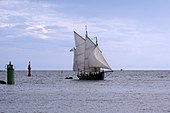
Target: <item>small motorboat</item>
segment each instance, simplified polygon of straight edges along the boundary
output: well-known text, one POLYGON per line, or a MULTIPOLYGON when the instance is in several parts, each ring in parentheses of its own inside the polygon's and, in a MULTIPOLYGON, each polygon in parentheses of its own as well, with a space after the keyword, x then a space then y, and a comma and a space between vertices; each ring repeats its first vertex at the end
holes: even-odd
POLYGON ((73 79, 73 77, 67 77, 64 79, 73 79))

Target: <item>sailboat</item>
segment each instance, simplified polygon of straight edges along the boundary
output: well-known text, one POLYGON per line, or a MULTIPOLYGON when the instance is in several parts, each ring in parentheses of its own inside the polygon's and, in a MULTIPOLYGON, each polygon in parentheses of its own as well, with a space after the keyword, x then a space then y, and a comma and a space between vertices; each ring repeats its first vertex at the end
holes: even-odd
POLYGON ((75 46, 72 51, 74 51, 73 71, 77 72, 77 77, 81 80, 104 80, 104 74, 107 72, 113 72, 111 68, 110 67, 102 54, 101 50, 100 49, 97 40, 97 36, 96 39, 96 43, 95 43, 88 37, 87 28, 86 26, 86 31, 85 38, 84 38, 78 34, 78 33, 74 31, 75 46), (107 71, 103 70, 105 69, 109 70, 107 71))

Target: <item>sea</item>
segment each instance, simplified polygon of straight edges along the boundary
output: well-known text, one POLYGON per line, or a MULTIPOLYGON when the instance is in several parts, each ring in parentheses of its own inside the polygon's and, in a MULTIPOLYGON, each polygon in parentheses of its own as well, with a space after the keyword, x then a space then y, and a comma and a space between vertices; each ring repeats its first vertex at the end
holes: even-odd
MULTIPOLYGON (((15 70, 15 85, 0 84, 0 113, 170 113, 170 70, 125 70, 121 71, 117 70, 112 73, 107 73, 104 80, 79 80, 74 72, 69 70, 45 71, 42 70, 38 71, 32 71, 32 76, 30 77, 27 76, 27 71, 19 71, 15 70), (64 79, 67 77, 73 77, 73 79, 64 79)), ((0 80, 6 81, 6 71, 0 73, 0 80)))

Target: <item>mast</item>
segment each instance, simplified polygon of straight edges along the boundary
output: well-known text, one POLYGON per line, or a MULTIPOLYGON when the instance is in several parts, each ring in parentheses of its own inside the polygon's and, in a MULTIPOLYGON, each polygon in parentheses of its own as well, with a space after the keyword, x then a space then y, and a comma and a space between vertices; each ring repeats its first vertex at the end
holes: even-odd
POLYGON ((88 37, 87 29, 87 25, 85 25, 86 35, 84 36, 88 37))
POLYGON ((86 41, 88 36, 87 27, 87 25, 85 25, 85 32, 86 30, 85 39, 85 46, 84 59, 84 72, 85 72, 87 67, 86 64, 87 61, 85 60, 87 60, 86 55, 86 50, 87 44, 86 46, 87 42, 88 41, 86 41))
POLYGON ((90 73, 88 72, 93 72, 96 70, 92 67, 91 69, 89 66, 89 58, 90 54, 94 51, 96 45, 95 44, 88 36, 87 30, 87 26, 85 26, 86 30, 85 41, 85 54, 83 55, 85 55, 84 59, 85 57, 84 62, 84 68, 85 72, 90 73))
POLYGON ((98 41, 96 36, 96 45, 98 45, 98 41))

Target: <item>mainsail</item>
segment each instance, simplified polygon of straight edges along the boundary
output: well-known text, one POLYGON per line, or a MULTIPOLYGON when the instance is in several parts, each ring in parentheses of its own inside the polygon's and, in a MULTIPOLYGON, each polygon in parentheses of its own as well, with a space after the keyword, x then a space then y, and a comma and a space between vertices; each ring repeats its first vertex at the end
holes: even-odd
POLYGON ((95 44, 87 35, 87 33, 85 37, 86 38, 84 38, 78 34, 79 33, 74 32, 75 43, 76 47, 74 50, 74 59, 73 70, 75 71, 88 73, 93 72, 99 72, 100 70, 100 68, 111 69, 110 67, 103 56, 101 50, 100 50, 98 45, 97 43, 95 44))
POLYGON ((83 71, 84 69, 84 60, 85 56, 84 58, 85 50, 85 39, 75 32, 74 31, 74 36, 75 40, 76 50, 74 52, 74 62, 75 66, 72 67, 76 68, 77 71, 83 71))

